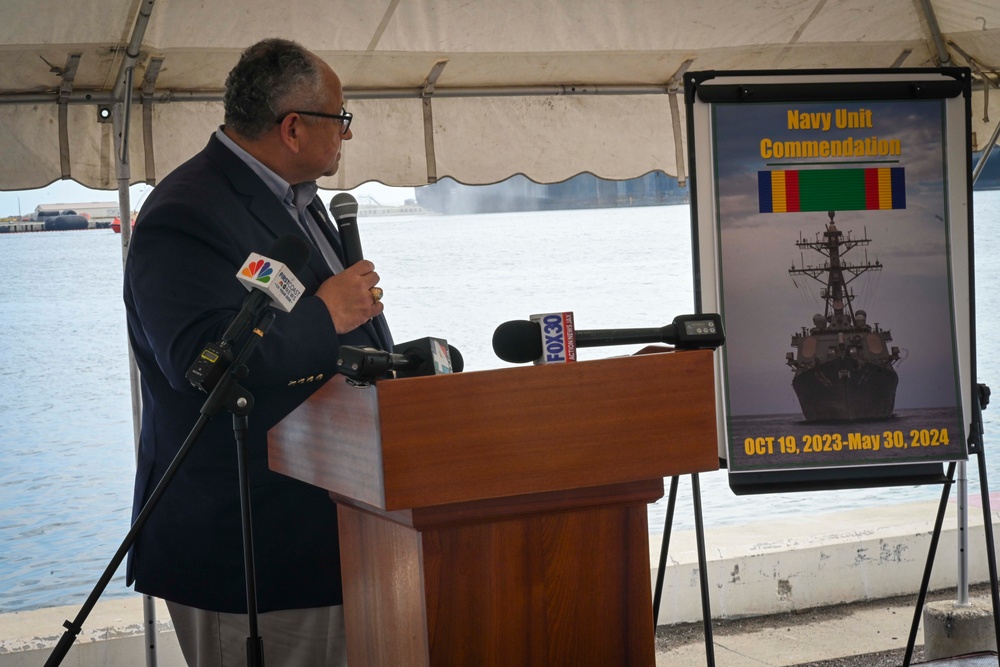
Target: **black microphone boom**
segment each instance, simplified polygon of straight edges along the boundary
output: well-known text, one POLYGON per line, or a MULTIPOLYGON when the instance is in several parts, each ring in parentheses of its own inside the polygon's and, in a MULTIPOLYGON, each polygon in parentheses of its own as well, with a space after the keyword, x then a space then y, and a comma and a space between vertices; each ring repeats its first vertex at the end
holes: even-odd
POLYGON ((606 329, 583 331, 575 331, 577 347, 594 347, 635 344, 669 343, 674 344, 677 338, 675 324, 669 324, 662 327, 650 328, 606 329))
MULTIPOLYGON (((678 315, 672 323, 658 328, 610 329, 585 331, 575 330, 575 347, 595 347, 619 345, 667 343, 679 349, 715 349, 724 343, 725 338, 721 318, 718 314, 678 315)), ((501 360, 511 363, 527 363, 540 358, 543 353, 541 329, 537 322, 525 320, 512 320, 499 325, 493 335, 493 349, 501 360)))
POLYGON ((363 256, 357 222, 358 202, 350 193, 339 193, 333 197, 330 206, 330 210, 337 223, 340 233, 344 256, 345 268, 349 267, 361 260, 363 256))

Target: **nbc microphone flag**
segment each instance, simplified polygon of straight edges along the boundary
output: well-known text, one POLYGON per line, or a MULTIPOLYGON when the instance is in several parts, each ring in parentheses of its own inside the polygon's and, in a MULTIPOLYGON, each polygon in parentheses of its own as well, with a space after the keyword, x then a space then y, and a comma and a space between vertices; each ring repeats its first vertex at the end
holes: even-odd
POLYGON ((282 263, 252 252, 236 275, 237 279, 242 283, 247 290, 257 289, 271 296, 271 305, 277 307, 286 312, 290 312, 304 293, 304 286, 291 271, 282 263))
POLYGON ((905 187, 905 169, 900 167, 886 168, 800 170, 758 171, 759 209, 761 213, 802 212, 838 210, 885 210, 906 208, 905 187))

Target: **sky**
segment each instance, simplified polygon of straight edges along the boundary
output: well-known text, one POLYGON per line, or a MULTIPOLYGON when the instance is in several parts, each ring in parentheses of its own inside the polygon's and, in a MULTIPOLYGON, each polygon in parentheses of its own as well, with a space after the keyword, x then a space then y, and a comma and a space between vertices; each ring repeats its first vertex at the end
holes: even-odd
MULTIPOLYGON (((56 182, 43 188, 24 191, 10 191, 0 192, 0 218, 31 213, 40 204, 68 203, 118 202, 118 190, 94 190, 87 188, 72 180, 56 182)), ((351 191, 356 197, 369 196, 382 205, 402 205, 406 199, 414 198, 414 189, 387 186, 371 181, 351 191)), ((141 184, 130 187, 131 205, 134 210, 138 210, 146 195, 152 190, 151 186, 141 184)), ((325 190, 319 193, 325 202, 332 198, 334 191, 325 190)))

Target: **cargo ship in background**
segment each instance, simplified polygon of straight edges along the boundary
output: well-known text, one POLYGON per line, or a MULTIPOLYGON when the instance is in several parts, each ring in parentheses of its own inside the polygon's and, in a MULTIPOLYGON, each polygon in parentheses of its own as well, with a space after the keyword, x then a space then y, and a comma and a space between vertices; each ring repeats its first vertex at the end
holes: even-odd
POLYGON ((0 233, 15 232, 59 231, 109 228, 118 215, 119 210, 117 202, 85 202, 81 203, 65 203, 41 204, 28 214, 0 218, 0 233))
POLYGON ((851 263, 843 260, 844 255, 858 246, 867 246, 871 241, 867 238, 853 238, 839 230, 834 222, 835 212, 831 211, 824 232, 813 241, 800 238, 795 244, 800 248, 817 252, 828 259, 820 266, 803 265, 789 269, 789 275, 807 275, 824 285, 819 293, 825 304, 825 312, 814 314, 811 327, 804 327, 792 336, 791 344, 795 351, 786 354, 786 363, 794 372, 792 384, 806 422, 826 422, 888 419, 893 415, 898 378, 894 365, 900 358, 898 347, 888 347, 892 339, 889 331, 869 323, 865 310, 855 310, 853 304, 855 296, 847 285, 865 273, 882 270, 881 262, 869 262, 866 255, 864 263, 851 263))

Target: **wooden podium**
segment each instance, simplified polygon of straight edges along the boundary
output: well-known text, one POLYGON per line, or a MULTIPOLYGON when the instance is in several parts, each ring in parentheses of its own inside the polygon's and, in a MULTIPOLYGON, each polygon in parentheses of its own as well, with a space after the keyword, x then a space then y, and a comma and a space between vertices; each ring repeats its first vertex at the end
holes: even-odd
POLYGON ((352 667, 460 666, 655 665, 647 505, 663 495, 663 477, 718 469, 712 351, 688 351, 383 381, 368 387, 355 387, 337 376, 269 433, 270 468, 328 490, 337 501, 349 662, 352 667))

